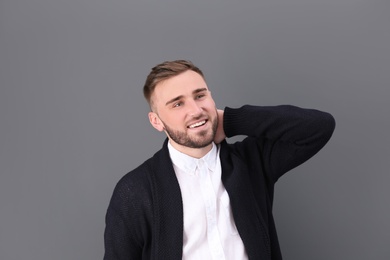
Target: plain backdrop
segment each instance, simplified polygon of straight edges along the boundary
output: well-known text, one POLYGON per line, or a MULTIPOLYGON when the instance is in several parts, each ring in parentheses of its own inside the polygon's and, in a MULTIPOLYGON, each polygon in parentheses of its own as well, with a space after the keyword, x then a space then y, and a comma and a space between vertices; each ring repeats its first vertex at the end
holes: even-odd
POLYGON ((148 107, 142 96, 143 83, 151 67, 165 60, 190 59, 203 70, 218 107, 238 107, 244 104, 263 105, 289 104, 328 111, 336 117, 337 127, 332 139, 314 158, 285 175, 276 186, 274 213, 284 259, 291 260, 376 259, 390 259, 390 175, 390 113, 390 2, 386 0, 252 0, 198 1, 74 0, 0 0, 0 260, 37 259, 102 259, 105 214, 115 183, 126 173, 136 167, 160 148, 165 137, 150 126, 147 117, 148 107))

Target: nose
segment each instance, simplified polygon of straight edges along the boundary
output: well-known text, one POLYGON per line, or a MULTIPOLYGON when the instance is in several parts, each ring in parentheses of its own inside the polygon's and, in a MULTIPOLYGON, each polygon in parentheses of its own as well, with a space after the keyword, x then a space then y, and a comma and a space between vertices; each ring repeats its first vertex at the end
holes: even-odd
POLYGON ((195 100, 191 100, 188 104, 188 114, 193 117, 197 117, 197 116, 201 115, 202 111, 203 111, 201 107, 195 100))

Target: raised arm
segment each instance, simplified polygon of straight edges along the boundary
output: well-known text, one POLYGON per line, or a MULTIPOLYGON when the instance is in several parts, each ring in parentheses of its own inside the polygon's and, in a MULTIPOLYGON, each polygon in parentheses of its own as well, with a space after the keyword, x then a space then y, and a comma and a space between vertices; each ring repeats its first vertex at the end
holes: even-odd
POLYGON ((265 170, 275 182, 282 174, 304 162, 317 153, 329 140, 335 128, 335 119, 328 113, 312 109, 305 109, 289 105, 275 106, 251 106, 247 105, 236 109, 226 107, 224 111, 223 122, 223 129, 227 137, 231 137, 237 135, 246 135, 249 137, 242 142, 236 144, 237 150, 245 158, 254 158, 254 152, 261 161, 265 170))

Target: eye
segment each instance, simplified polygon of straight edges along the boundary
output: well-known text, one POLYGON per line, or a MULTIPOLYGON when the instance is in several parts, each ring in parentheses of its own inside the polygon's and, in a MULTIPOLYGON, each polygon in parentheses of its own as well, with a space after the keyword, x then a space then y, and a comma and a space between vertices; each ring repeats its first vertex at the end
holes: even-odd
POLYGON ((206 95, 202 93, 203 94, 198 94, 196 97, 196 99, 200 99, 204 97, 206 95))
POLYGON ((179 107, 182 106, 182 102, 177 102, 173 104, 174 109, 175 107, 179 107))

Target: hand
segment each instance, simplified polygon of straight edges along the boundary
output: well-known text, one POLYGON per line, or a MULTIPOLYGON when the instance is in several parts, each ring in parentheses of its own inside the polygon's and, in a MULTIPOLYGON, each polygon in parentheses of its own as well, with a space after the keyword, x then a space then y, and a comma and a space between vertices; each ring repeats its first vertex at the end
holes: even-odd
POLYGON ((214 143, 218 144, 222 142, 226 137, 223 127, 223 120, 224 110, 217 109, 218 124, 216 132, 214 139, 214 143))

